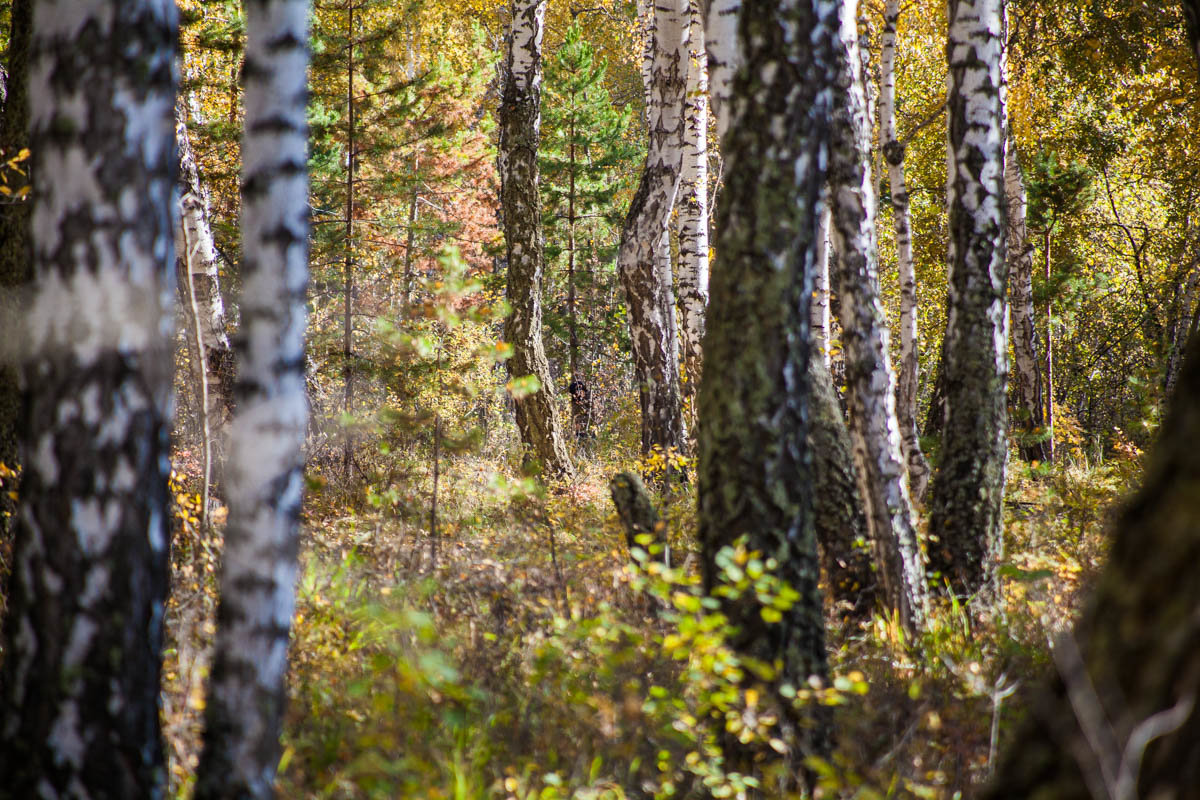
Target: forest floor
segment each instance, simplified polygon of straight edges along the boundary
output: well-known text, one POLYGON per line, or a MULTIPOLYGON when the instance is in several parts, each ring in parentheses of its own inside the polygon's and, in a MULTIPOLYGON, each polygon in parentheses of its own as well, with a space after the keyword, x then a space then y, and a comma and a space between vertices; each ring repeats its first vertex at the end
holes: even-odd
MULTIPOLYGON (((608 492, 609 476, 630 464, 583 458, 577 481, 548 493, 518 476, 505 459, 459 455, 440 463, 436 538, 430 537, 430 465, 410 463, 402 478, 377 471, 350 489, 336 479, 310 476, 291 654, 290 697, 279 783, 281 797, 600 798, 671 796, 737 796, 746 787, 739 776, 724 773, 714 729, 772 743, 772 711, 756 690, 730 689, 728 653, 696 597, 693 493, 684 489, 665 504, 676 569, 643 582, 631 562, 608 492)), ((895 623, 882 616, 858 622, 826 609, 833 688, 815 698, 834 707, 836 753, 820 766, 825 797, 956 797, 983 779, 1022 711, 1022 699, 1049 665, 1049 642, 1070 623, 1084 587, 1101 564, 1111 512, 1139 476, 1139 460, 1133 455, 1096 465, 1069 463, 1035 469, 1011 462, 1002 601, 988 613, 942 604, 921 639, 907 642, 895 623)), ((197 761, 207 664, 214 628, 218 542, 199 533, 187 477, 176 480, 177 530, 163 709, 173 798, 188 796, 197 761)), ((755 554, 738 552, 734 562, 752 570, 755 554)), ((760 777, 769 782, 773 767, 764 761, 760 777)))

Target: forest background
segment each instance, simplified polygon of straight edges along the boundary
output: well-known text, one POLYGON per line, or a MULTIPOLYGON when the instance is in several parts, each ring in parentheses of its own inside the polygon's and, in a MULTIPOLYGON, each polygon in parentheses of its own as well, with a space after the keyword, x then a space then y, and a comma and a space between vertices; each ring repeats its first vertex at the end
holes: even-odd
MULTIPOLYGON (((608 495, 613 473, 693 472, 690 450, 645 452, 617 249, 645 156, 644 18, 635 3, 550 3, 546 20, 541 165, 546 251, 543 341, 577 476, 547 489, 523 457, 513 401, 539 387, 504 371, 505 256, 497 170, 499 77, 508 19, 503 3, 351 0, 313 6, 310 86, 312 247, 306 374, 310 407, 301 565, 279 786, 282 796, 571 797, 666 796, 704 785, 717 797, 746 793, 745 777, 725 768, 717 732, 772 743, 774 718, 759 695, 729 679, 726 644, 707 630, 696 593, 693 484, 669 480, 656 495, 676 571, 631 569, 624 531, 608 495), (572 408, 568 384, 586 383, 589 409, 572 408)), ((1112 505, 1136 484, 1197 319, 1200 279, 1200 98, 1179 10, 1153 2, 1009 2, 1008 115, 1027 194, 1040 376, 1052 350, 1052 426, 1023 426, 1014 399, 999 600, 982 619, 956 603, 935 609, 915 644, 899 619, 827 602, 832 686, 814 695, 833 708, 839 741, 820 774, 828 792, 949 797, 985 781, 1023 712, 1014 700, 1051 664, 1047 637, 1071 623, 1082 593, 1103 562, 1112 505)), ((222 404, 203 400, 220 386, 219 364, 199 367, 195 342, 215 312, 185 294, 180 293, 173 450, 175 517, 163 714, 173 796, 186 796, 194 779, 215 615, 222 521, 222 404)), ((896 125, 905 149, 920 341, 916 376, 922 450, 938 464, 940 344, 946 325, 945 5, 918 0, 904 6, 896 32, 896 125)), ((182 121, 211 228, 225 337, 237 331, 244 18, 238 2, 181 2, 182 121)), ((891 329, 900 330, 901 286, 881 131, 871 149, 878 192, 879 292, 891 329)), ((884 3, 861 4, 868 84, 878 85, 884 3)), ((841 393, 846 370, 835 287, 826 355, 841 393)), ((23 198, 23 151, 4 154, 0 191, 11 204, 23 198)), ((715 119, 707 133, 707 197, 720 196, 723 172, 715 119)), ((762 562, 744 547, 729 554, 728 572, 753 585, 762 562)), ((694 396, 684 369, 684 417, 695 426, 694 396)), ((0 44, 9 40, 9 11, 0 9, 0 44)))

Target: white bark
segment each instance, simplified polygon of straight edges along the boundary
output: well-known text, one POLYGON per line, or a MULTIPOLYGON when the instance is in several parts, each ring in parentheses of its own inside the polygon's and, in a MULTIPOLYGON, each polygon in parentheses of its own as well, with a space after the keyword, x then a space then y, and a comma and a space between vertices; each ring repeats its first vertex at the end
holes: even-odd
POLYGON ((708 131, 707 60, 704 44, 703 20, 698 0, 690 0, 690 53, 684 113, 685 139, 679 196, 677 200, 677 226, 679 243, 678 296, 680 346, 686 380, 684 394, 693 395, 699 382, 702 362, 701 346, 708 294, 709 249, 708 228, 708 170, 707 135, 708 131))
POLYGON ((917 401, 919 370, 919 334, 917 322, 917 291, 912 250, 910 205, 904 170, 905 145, 897 139, 895 103, 895 75, 896 29, 900 11, 900 0, 888 0, 885 10, 884 25, 881 39, 880 136, 882 153, 887 164, 892 207, 900 292, 900 358, 896 404, 902 445, 913 498, 918 501, 924 496, 930 476, 930 468, 921 449, 917 421, 917 401))
POLYGON ((651 88, 647 110, 649 145, 641 181, 624 224, 618 257, 618 269, 627 298, 636 378, 641 396, 643 453, 656 447, 684 449, 686 434, 682 418, 676 336, 674 326, 674 301, 661 264, 661 254, 680 180, 685 130, 683 108, 686 89, 690 19, 688 0, 663 0, 653 6, 649 69, 651 88))
POLYGON ((499 165, 504 229, 508 260, 506 292, 512 311, 505 325, 505 338, 513 345, 513 356, 506 365, 512 379, 533 375, 540 385, 538 390, 515 399, 516 422, 528 457, 535 457, 546 477, 567 479, 573 475, 573 466, 564 441, 552 392, 553 383, 542 341, 542 291, 544 251, 537 153, 540 143, 542 63, 542 45, 546 0, 519 0, 513 4, 509 46, 501 99, 499 165))
POLYGON ((742 0, 710 0, 705 21, 705 47, 708 57, 709 88, 713 111, 716 115, 718 139, 722 141, 728 128, 731 116, 733 79, 740 65, 742 57, 738 44, 738 21, 741 10, 742 0))
POLYGON ((28 52, 29 144, 36 183, 31 214, 32 285, 23 319, 26 397, 19 427, 23 464, 0 678, 0 794, 12 798, 161 797, 167 788, 157 706, 168 578, 168 434, 171 405, 171 346, 174 334, 173 172, 174 46, 178 21, 174 4, 133 0, 102 0, 86 3, 35 3, 28 52))
POLYGON ((922 628, 925 611, 925 577, 901 448, 899 427, 895 412, 895 378, 889 363, 888 333, 878 288, 876 232, 874 226, 876 200, 869 166, 871 122, 867 112, 855 16, 857 0, 843 3, 832 144, 830 155, 830 185, 833 214, 832 236, 839 255, 838 282, 843 346, 845 350, 851 436, 873 545, 876 549, 884 593, 910 633, 922 628))
POLYGON ((237 383, 238 405, 230 433, 230 452, 226 467, 229 520, 225 535, 217 640, 206 712, 205 746, 198 772, 196 798, 272 797, 283 713, 288 637, 293 612, 298 520, 303 484, 303 441, 307 415, 304 368, 309 229, 306 108, 308 49, 308 4, 302 0, 259 0, 246 6, 245 124, 242 210, 243 278, 237 383))
POLYGON ((831 211, 827 202, 821 212, 816 244, 817 250, 817 257, 812 305, 812 326, 815 352, 819 354, 824 362, 827 371, 831 365, 831 308, 830 293, 831 289, 830 276, 831 246, 830 237, 831 221, 831 211))
POLYGON ((1007 449, 1006 429, 1007 329, 1004 186, 1003 75, 1002 69, 1003 27, 1002 0, 950 0, 947 52, 949 67, 947 94, 949 243, 948 318, 944 351, 945 421, 940 466, 932 488, 929 556, 931 564, 950 585, 953 592, 962 596, 993 592, 1001 544, 1002 508, 1007 449))

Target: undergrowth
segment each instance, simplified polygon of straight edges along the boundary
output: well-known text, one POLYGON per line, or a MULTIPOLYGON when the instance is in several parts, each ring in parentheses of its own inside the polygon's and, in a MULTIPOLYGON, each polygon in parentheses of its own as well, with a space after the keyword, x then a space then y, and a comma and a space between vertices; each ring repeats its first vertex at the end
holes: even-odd
MULTIPOLYGON (((831 706, 837 745, 828 761, 811 763, 822 797, 961 797, 982 780, 1020 717, 1023 696, 1048 667, 1048 641, 1072 619, 1088 576, 1102 563, 1109 510, 1137 476, 1135 455, 1094 466, 1067 464, 1030 470, 1014 462, 1010 483, 1002 601, 990 612, 940 604, 919 641, 906 641, 895 620, 846 621, 827 615, 832 684, 786 687, 787 701, 771 691, 772 665, 748 663, 727 647, 728 622, 698 587, 692 491, 685 488, 659 500, 668 522, 672 560, 668 569, 639 549, 631 559, 607 494, 607 477, 634 462, 585 460, 576 483, 547 492, 499 457, 456 455, 442 462, 437 553, 428 533, 428 465, 407 464, 403 492, 380 502, 388 487, 367 480, 350 487, 334 478, 312 481, 305 513, 304 545, 291 652, 290 701, 279 780, 280 796, 292 798, 570 798, 791 796, 778 732, 779 702, 831 706), (730 735, 766 754, 745 775, 726 765, 719 742, 730 735)), ((176 569, 164 704, 173 796, 186 796, 195 765, 199 727, 215 603, 215 536, 197 529, 192 498, 180 483, 177 487, 176 569)), ((753 591, 767 607, 792 601, 757 554, 738 547, 723 554, 730 591, 753 591)))

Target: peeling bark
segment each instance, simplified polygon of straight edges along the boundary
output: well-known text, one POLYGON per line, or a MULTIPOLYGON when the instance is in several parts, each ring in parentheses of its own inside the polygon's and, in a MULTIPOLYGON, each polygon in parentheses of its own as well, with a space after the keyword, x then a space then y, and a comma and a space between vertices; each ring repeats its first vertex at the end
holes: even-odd
POLYGON ((684 104, 688 68, 689 0, 663 0, 653 6, 648 62, 649 81, 647 114, 649 131, 649 146, 640 183, 623 226, 617 266, 626 297, 631 335, 635 376, 639 388, 641 411, 641 441, 643 455, 656 448, 685 450, 687 434, 683 423, 673 296, 670 283, 669 252, 664 266, 662 255, 680 180, 685 135, 684 104))
POLYGON ((700 381, 702 362, 701 348, 708 294, 709 250, 708 225, 708 170, 707 166, 708 100, 707 56, 705 52, 703 20, 698 0, 690 0, 689 66, 684 109, 684 148, 677 208, 677 226, 679 246, 678 293, 679 324, 678 328, 684 379, 682 386, 684 396, 694 396, 700 381))
POLYGON ((174 283, 174 59, 177 19, 174 3, 115 1, 80 4, 38 4, 33 11, 28 93, 33 175, 38 176, 30 223, 34 282, 23 325, 28 357, 20 428, 24 468, 0 687, 0 772, 5 796, 25 798, 160 798, 165 793, 166 775, 158 718, 163 620, 168 564, 168 430, 171 393, 174 283))
POLYGON ((950 0, 948 39, 948 165, 949 246, 948 318, 942 365, 945 416, 940 465, 932 487, 929 556, 938 586, 948 582, 950 591, 958 596, 990 595, 995 588, 997 562, 1001 555, 1002 510, 1007 451, 1006 427, 1007 339, 1003 112, 1001 59, 1003 44, 1002 0, 950 0))
POLYGON ((1034 247, 1029 237, 1026 222, 1027 198, 1014 142, 1011 135, 1007 138, 1005 164, 1005 189, 1008 208, 1008 264, 1011 280, 1011 317, 1014 360, 1014 378, 1017 406, 1017 420, 1024 434, 1019 448, 1022 458, 1027 461, 1045 461, 1048 455, 1043 442, 1038 440, 1044 433, 1044 424, 1041 377, 1038 366, 1032 280, 1034 247))
POLYGON ((552 393, 553 385, 542 339, 542 285, 544 265, 544 249, 537 155, 540 139, 540 112, 542 69, 542 44, 546 0, 518 0, 514 2, 500 113, 499 171, 508 268, 506 293, 512 312, 505 324, 505 338, 513 347, 513 356, 507 363, 511 378, 535 376, 540 388, 515 400, 517 426, 528 455, 536 459, 543 475, 553 479, 572 477, 574 470, 566 447, 552 393))
POLYGON ((909 477, 911 494, 915 502, 921 502, 926 492, 930 475, 930 467, 921 449, 917 421, 917 401, 919 374, 919 332, 917 322, 918 303, 912 244, 910 201, 904 170, 905 145, 897 139, 895 103, 895 80, 896 30, 900 13, 900 0, 888 0, 884 14, 884 26, 881 39, 880 139, 883 156, 887 165, 897 256, 898 279, 900 286, 900 358, 896 399, 896 413, 901 435, 901 443, 909 477))
POLYGON ((889 337, 879 295, 874 190, 869 167, 870 120, 864 93, 855 16, 857 1, 843 4, 830 159, 830 188, 833 211, 831 231, 839 256, 837 273, 839 304, 848 391, 850 430, 867 521, 885 598, 909 634, 923 628, 927 601, 923 561, 917 539, 895 408, 896 381, 889 362, 889 337))
MULTIPOLYGON (((699 397, 699 525, 705 585, 711 590, 720 578, 715 555, 744 535, 749 547, 778 562, 778 576, 798 591, 800 598, 777 625, 765 623, 753 598, 725 605, 739 632, 732 644, 757 658, 781 664, 780 682, 799 686, 810 675, 825 676, 824 626, 817 588, 818 568, 811 493, 812 455, 807 444, 812 401, 807 374, 812 347, 809 314, 828 146, 838 3, 807 0, 746 0, 738 40, 746 68, 737 74, 730 125, 722 143, 728 169, 718 211, 716 259, 711 276, 711 300, 705 342, 705 370, 699 397)), ((806 755, 824 752, 828 745, 826 721, 819 711, 795 711, 783 721, 795 765, 806 755)))
POLYGON ((288 639, 293 611, 304 459, 302 448, 307 419, 304 366, 309 224, 306 117, 308 46, 307 3, 302 0, 255 0, 246 4, 245 131, 243 150, 241 330, 237 338, 236 414, 230 426, 230 451, 226 466, 229 521, 226 528, 214 658, 206 706, 204 745, 197 773, 196 800, 272 797, 284 710, 288 639))

